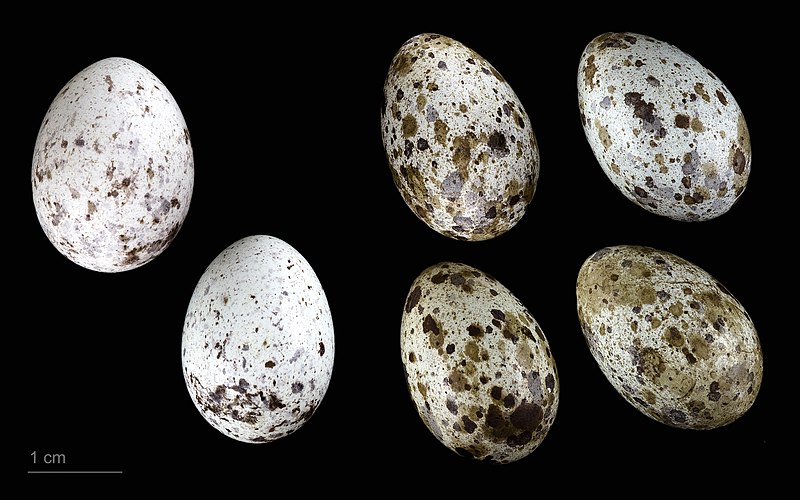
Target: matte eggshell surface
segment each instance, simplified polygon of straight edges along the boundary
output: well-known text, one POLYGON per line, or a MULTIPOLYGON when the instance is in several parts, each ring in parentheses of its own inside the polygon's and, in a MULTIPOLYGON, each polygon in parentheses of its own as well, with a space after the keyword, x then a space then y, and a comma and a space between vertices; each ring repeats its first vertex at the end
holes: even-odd
POLYGON ((554 421, 559 401, 559 383, 555 363, 547 340, 538 324, 528 311, 510 291, 490 276, 470 266, 456 263, 440 263, 425 270, 416 278, 407 297, 401 323, 401 353, 409 392, 422 420, 435 437, 450 449, 466 457, 503 463, 511 462, 527 456, 541 444, 554 421))
POLYGON ((291 246, 279 239, 263 235, 243 238, 226 248, 209 266, 201 277, 191 298, 186 315, 182 340, 182 361, 185 380, 191 397, 199 411, 212 426, 231 438, 253 443, 274 441, 295 431, 308 421, 322 401, 330 382, 334 358, 334 334, 330 309, 320 282, 308 262, 291 246))
POLYGON ((508 83, 488 61, 456 40, 436 34, 420 34, 403 44, 393 59, 384 84, 384 104, 381 115, 383 144, 395 184, 407 204, 421 220, 437 232, 455 239, 476 241, 490 239, 506 232, 519 222, 534 194, 539 172, 539 151, 531 122, 520 101, 508 83))
POLYGON ((588 258, 581 267, 577 281, 578 315, 588 347, 607 379, 627 401, 647 416, 670 426, 693 429, 710 429, 729 424, 744 414, 754 403, 762 381, 763 361, 759 338, 752 321, 742 305, 724 286, 699 267, 668 252, 640 246, 615 246, 601 249, 588 258))
POLYGON ((163 252, 176 236, 188 213, 194 182, 193 154, 188 129, 177 103, 164 84, 146 68, 131 60, 122 58, 108 58, 95 63, 80 72, 67 83, 53 101, 43 120, 34 148, 31 177, 35 211, 45 234, 58 251, 80 266, 100 272, 119 272, 142 266, 163 252))
POLYGON ((673 45, 636 33, 607 33, 597 37, 587 45, 581 57, 578 75, 578 94, 581 119, 586 137, 599 163, 613 184, 629 199, 652 213, 683 221, 709 220, 725 213, 734 205, 746 187, 751 167, 751 151, 749 133, 742 111, 731 93, 719 78, 696 60, 673 45))

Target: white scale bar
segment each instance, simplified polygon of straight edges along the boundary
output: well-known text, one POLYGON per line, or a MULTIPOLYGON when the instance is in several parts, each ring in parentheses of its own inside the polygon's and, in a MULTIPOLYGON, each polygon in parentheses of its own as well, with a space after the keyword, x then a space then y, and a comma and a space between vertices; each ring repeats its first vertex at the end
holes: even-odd
POLYGON ((29 470, 27 474, 121 474, 124 472, 120 470, 113 471, 101 470, 90 471, 92 470, 29 470))

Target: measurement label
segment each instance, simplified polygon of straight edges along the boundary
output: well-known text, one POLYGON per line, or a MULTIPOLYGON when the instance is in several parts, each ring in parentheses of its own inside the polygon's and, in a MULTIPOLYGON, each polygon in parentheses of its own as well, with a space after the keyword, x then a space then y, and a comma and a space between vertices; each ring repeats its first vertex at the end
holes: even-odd
POLYGON ((42 474, 122 474, 123 470, 89 469, 75 468, 75 464, 68 464, 66 453, 44 452, 39 450, 35 450, 30 453, 30 457, 32 468, 26 472, 29 474, 41 475, 42 474))
POLYGON ((62 453, 40 453, 36 451, 33 451, 30 456, 32 457, 32 463, 35 465, 39 464, 58 465, 65 465, 67 462, 66 458, 66 454, 62 453))

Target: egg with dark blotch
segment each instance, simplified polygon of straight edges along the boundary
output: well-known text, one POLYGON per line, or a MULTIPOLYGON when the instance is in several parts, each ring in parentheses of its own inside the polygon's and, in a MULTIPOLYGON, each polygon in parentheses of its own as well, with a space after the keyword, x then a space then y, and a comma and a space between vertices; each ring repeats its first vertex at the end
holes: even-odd
POLYGON ((148 263, 163 252, 177 235, 188 213, 194 182, 194 159, 189 133, 182 113, 166 86, 148 69, 129 59, 114 57, 101 60, 82 70, 63 87, 51 104, 40 127, 34 150, 31 177, 34 207, 40 224, 47 237, 59 252, 81 267, 102 272, 119 272, 133 269, 148 263))
POLYGON ((186 386, 197 409, 212 426, 227 436, 240 441, 255 443, 271 442, 295 432, 310 419, 322 401, 331 380, 334 357, 334 336, 331 312, 322 286, 309 263, 298 251, 282 240, 269 236, 259 235, 244 238, 232 244, 215 258, 200 278, 191 298, 186 314, 182 339, 182 365, 186 386))
POLYGON ((732 423, 744 414, 754 403, 762 383, 763 359, 759 337, 751 319, 741 303, 718 281, 701 268, 671 253, 647 247, 623 245, 603 248, 588 258, 581 267, 577 280, 577 312, 587 345, 606 378, 627 401, 645 415, 669 426, 690 429, 712 429, 732 423))
POLYGON ((539 150, 530 120, 517 96, 508 83, 490 63, 474 51, 455 40, 438 34, 421 34, 405 42, 393 58, 384 85, 384 101, 381 113, 382 140, 395 185, 408 205, 418 218, 440 234, 456 239, 474 241, 491 239, 508 231, 522 218, 534 194, 539 174, 539 150))
POLYGON ((751 150, 749 132, 741 109, 730 91, 716 75, 691 56, 671 44, 635 33, 606 33, 589 42, 581 56, 578 74, 578 98, 581 122, 592 151, 609 179, 627 198, 652 213, 683 221, 700 221, 712 219, 729 211, 745 190, 751 167, 751 150))
POLYGON ((444 262, 429 267, 415 279, 407 296, 401 323, 401 355, 409 393, 423 422, 434 436, 449 449, 465 457, 501 463, 513 462, 527 456, 542 443, 555 419, 559 400, 559 382, 555 363, 546 338, 536 320, 511 292, 491 276, 465 264, 444 262))

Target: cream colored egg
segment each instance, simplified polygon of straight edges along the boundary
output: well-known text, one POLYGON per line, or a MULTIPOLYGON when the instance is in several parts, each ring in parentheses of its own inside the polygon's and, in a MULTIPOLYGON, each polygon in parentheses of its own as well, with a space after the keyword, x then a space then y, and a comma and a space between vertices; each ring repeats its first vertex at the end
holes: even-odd
POLYGON ((539 150, 530 120, 521 102, 509 84, 491 64, 477 53, 454 39, 436 34, 421 34, 405 42, 394 57, 385 81, 381 123, 383 144, 395 184, 409 208, 432 229, 451 238, 474 241, 490 239, 506 232, 519 222, 532 199, 539 175, 539 150))
POLYGON ((650 212, 677 220, 690 221, 710 220, 729 211, 743 193, 749 177, 751 165, 750 137, 743 113, 731 92, 716 75, 691 56, 669 43, 636 33, 606 33, 589 42, 581 56, 578 74, 578 101, 585 135, 598 162, 612 183, 629 199, 650 212))
POLYGON ((401 353, 409 392, 421 418, 432 434, 447 447, 465 457, 502 463, 516 461, 528 455, 542 443, 554 421, 559 401, 559 384, 555 361, 543 331, 530 313, 509 290, 489 275, 465 264, 443 262, 426 269, 415 279, 408 294, 401 321, 401 353))

